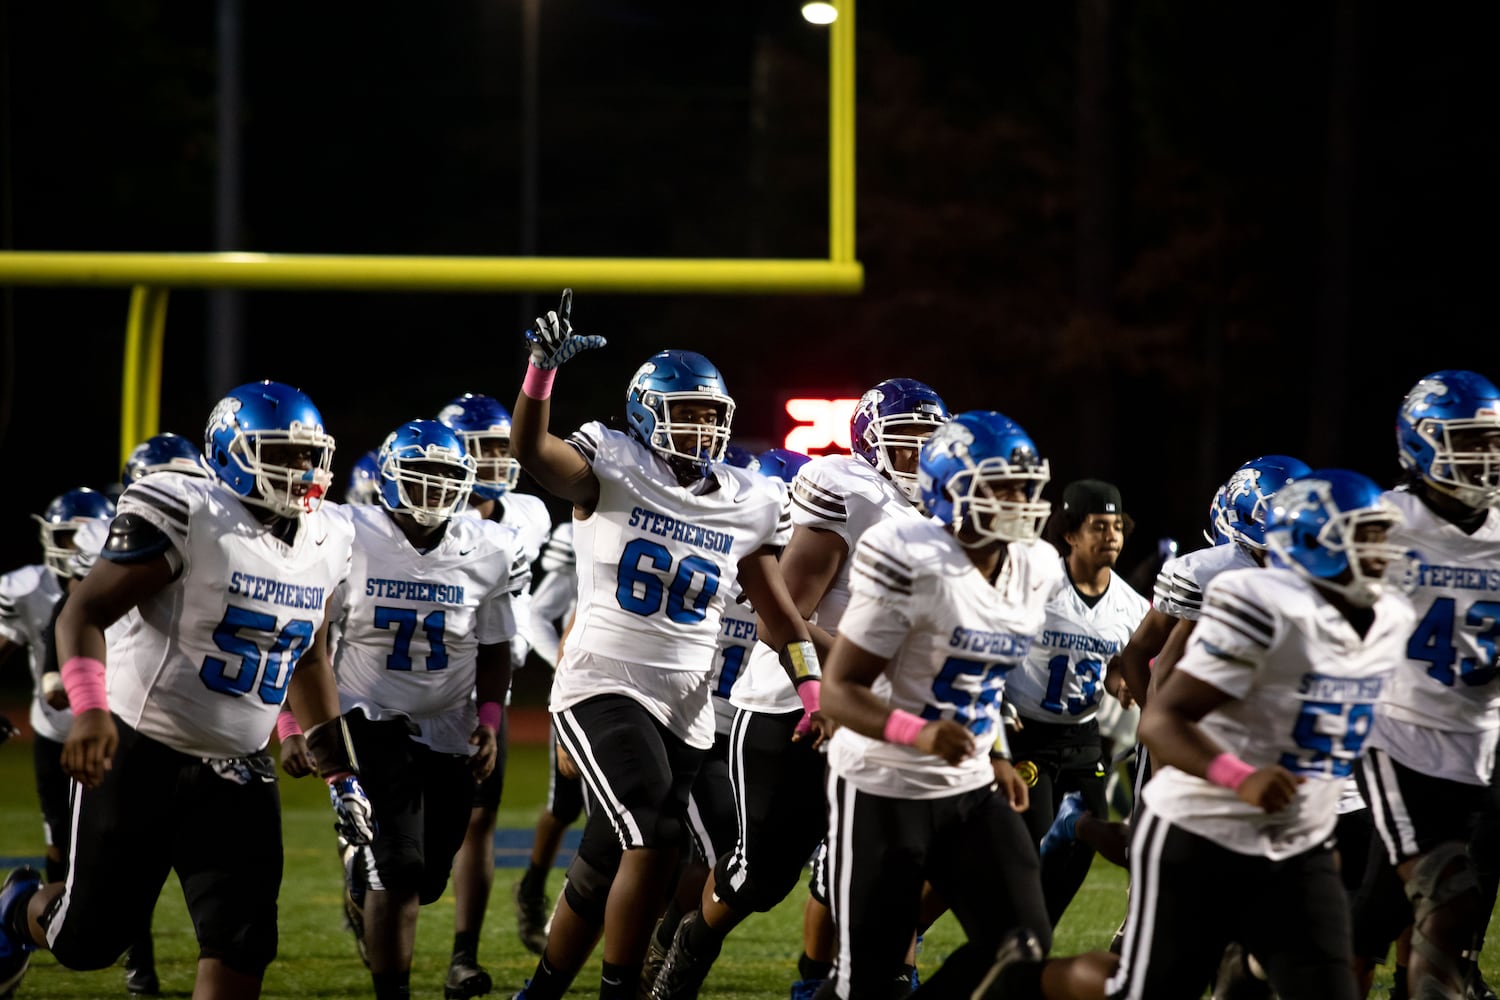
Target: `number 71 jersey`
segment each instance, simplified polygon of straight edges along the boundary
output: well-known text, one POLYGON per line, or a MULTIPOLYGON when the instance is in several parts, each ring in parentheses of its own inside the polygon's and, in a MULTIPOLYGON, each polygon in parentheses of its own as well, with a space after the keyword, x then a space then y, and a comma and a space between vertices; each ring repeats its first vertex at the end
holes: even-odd
POLYGON ((116 512, 140 516, 163 532, 183 562, 178 578, 122 619, 124 632, 111 636, 107 659, 107 691, 111 710, 138 731, 183 753, 208 758, 238 757, 257 752, 267 744, 294 668, 324 621, 326 601, 349 571, 354 530, 332 504, 302 517, 290 546, 276 537, 237 496, 215 481, 170 473, 142 477, 121 495, 116 512))
POLYGON ((599 503, 591 517, 573 523, 579 587, 576 621, 565 645, 564 660, 575 650, 647 666, 707 673, 716 651, 720 620, 725 601, 735 597, 739 560, 774 542, 783 511, 782 495, 772 480, 739 468, 717 463, 710 471, 719 488, 698 494, 679 485, 665 462, 633 438, 592 421, 568 439, 588 462, 600 484, 599 503))

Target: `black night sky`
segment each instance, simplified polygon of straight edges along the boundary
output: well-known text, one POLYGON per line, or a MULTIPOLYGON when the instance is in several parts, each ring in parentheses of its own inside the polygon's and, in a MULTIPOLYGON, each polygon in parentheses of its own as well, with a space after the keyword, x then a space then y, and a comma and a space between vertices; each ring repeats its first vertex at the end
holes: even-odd
MULTIPOLYGON (((1465 366, 1500 379, 1492 301, 1497 188, 1492 37, 1467 5, 1437 10, 1336 0, 1244 6, 1151 0, 941 5, 864 1, 858 18, 858 250, 867 284, 859 297, 750 298, 576 294, 575 326, 611 341, 558 376, 555 430, 620 411, 627 376, 663 346, 696 348, 717 361, 738 401, 737 436, 765 442, 787 429, 779 404, 788 394, 852 394, 895 374, 925 379, 956 409, 997 408, 1025 425, 1053 466, 1052 498, 1073 478, 1114 479, 1141 528, 1125 562, 1144 556, 1154 535, 1173 534, 1194 548, 1212 490, 1243 460, 1272 451, 1394 478, 1393 417, 1404 391, 1428 370, 1465 366)), ((349 4, 106 2, 87 6, 0 1, 5 66, 0 161, 5 249, 207 251, 215 248, 217 10, 239 8, 241 61, 240 249, 252 251, 507 255, 522 252, 521 0, 349 4)), ((536 253, 550 256, 826 256, 826 33, 801 22, 795 0, 541 0, 536 253)), ((336 476, 401 420, 428 415, 466 389, 513 401, 523 371, 520 296, 255 292, 239 298, 244 340, 227 362, 208 352, 208 295, 186 290, 171 297, 161 427, 198 438, 210 405, 234 382, 269 377, 307 389, 340 442, 336 476)), ((0 569, 39 558, 29 514, 66 488, 115 478, 126 291, 16 288, 5 294, 0 438, 7 488, 0 503, 0 569)))

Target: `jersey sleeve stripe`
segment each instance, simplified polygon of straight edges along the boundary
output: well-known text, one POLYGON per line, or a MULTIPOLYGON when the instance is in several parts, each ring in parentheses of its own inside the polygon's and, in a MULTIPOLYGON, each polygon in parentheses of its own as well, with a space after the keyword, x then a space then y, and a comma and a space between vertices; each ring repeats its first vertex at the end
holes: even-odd
POLYGON ((1276 617, 1263 606, 1239 594, 1217 594, 1208 607, 1216 607, 1227 614, 1241 618, 1249 627, 1259 629, 1265 633, 1268 643, 1274 637, 1276 617))
POLYGON ((799 507, 811 514, 824 520, 840 522, 848 521, 847 509, 841 504, 836 506, 826 504, 816 498, 810 497, 805 498, 801 492, 795 492, 792 496, 792 501, 799 507))
POLYGON ((1256 664, 1252 661, 1206 641, 1202 641, 1202 647, 1206 653, 1223 662, 1254 669, 1256 664))
POLYGON ((579 430, 570 435, 565 441, 576 450, 592 465, 596 460, 598 449, 598 442, 583 431, 579 430))
MULTIPOLYGON (((166 497, 142 486, 138 486, 133 492, 134 494, 130 499, 153 508, 184 531, 188 529, 188 513, 187 508, 178 504, 166 497)), ((121 505, 128 509, 129 503, 121 505)))
POLYGON ((899 589, 902 593, 911 594, 913 585, 913 578, 909 570, 904 573, 900 563, 890 559, 883 553, 861 548, 856 550, 854 569, 861 571, 863 575, 881 582, 891 589, 899 589))
POLYGON ((1205 608, 1203 617, 1241 636, 1248 641, 1262 648, 1268 648, 1274 635, 1247 618, 1239 615, 1219 604, 1210 604, 1205 608))

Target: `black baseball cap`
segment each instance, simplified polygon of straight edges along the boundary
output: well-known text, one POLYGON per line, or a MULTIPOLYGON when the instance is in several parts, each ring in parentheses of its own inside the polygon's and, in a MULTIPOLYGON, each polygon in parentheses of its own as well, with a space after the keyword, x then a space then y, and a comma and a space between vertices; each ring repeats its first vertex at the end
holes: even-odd
POLYGON ((1086 479, 1069 483, 1065 488, 1063 494, 1063 508, 1066 512, 1080 514, 1086 516, 1092 514, 1124 514, 1123 505, 1118 488, 1112 484, 1101 480, 1086 479))

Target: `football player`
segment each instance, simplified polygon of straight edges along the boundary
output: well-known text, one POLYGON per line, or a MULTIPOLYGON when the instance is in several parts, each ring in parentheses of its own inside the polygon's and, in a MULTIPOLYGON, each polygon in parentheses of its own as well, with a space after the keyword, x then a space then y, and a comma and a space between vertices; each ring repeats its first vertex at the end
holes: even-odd
MULTIPOLYGON (((1477 937, 1482 933, 1494 901, 1481 886, 1464 844, 1488 794, 1500 724, 1500 671, 1497 667, 1494 634, 1499 613, 1491 597, 1493 568, 1500 563, 1500 519, 1493 510, 1500 502, 1500 392, 1490 380, 1473 371, 1442 370, 1423 377, 1412 387, 1397 411, 1397 451, 1405 476, 1404 488, 1386 494, 1406 519, 1392 539, 1420 554, 1412 597, 1418 615, 1401 664, 1377 708, 1369 743, 1372 748, 1357 776, 1385 851, 1366 870, 1366 887, 1394 866, 1411 904, 1411 913, 1397 911, 1376 940, 1356 940, 1366 985, 1372 968, 1367 954, 1383 954, 1392 937, 1408 919, 1413 926, 1408 980, 1410 996, 1462 995, 1477 937)), ((1356 911, 1357 931, 1373 915, 1356 911)))
MULTIPOLYGON (((1105 789, 1110 763, 1102 748, 1098 721, 1104 665, 1124 647, 1150 606, 1113 568, 1134 525, 1123 506, 1118 488, 1107 482, 1089 479, 1069 483, 1062 493, 1062 508, 1049 519, 1044 535, 1059 551, 1066 585, 1059 587, 1046 606, 1046 625, 1028 652, 1023 668, 1008 675, 1004 701, 1016 708, 1023 725, 1010 739, 1017 770, 1030 785, 1030 807, 1023 816, 1034 843, 1041 843, 1056 815, 1085 810, 1095 817, 1108 818, 1105 789), (1082 793, 1063 805, 1064 794, 1082 793)), ((1043 853, 1042 873, 1049 917, 1054 926, 1086 877, 1094 851, 1084 843, 1043 853)))
POLYGON ((999 705, 1006 674, 1018 667, 1044 624, 1048 599, 1063 581, 1063 568, 1054 548, 1039 539, 1052 505, 1039 497, 1050 472, 1026 432, 1000 412, 973 411, 958 415, 934 433, 920 451, 919 479, 928 519, 891 518, 865 531, 852 558, 851 599, 841 619, 824 684, 825 712, 840 725, 828 748, 829 876, 838 942, 831 992, 839 998, 888 998, 905 973, 901 960, 920 917, 924 884, 930 884, 959 921, 970 944, 929 978, 921 989, 938 996, 967 996, 987 969, 976 956, 992 956, 1007 931, 1039 927, 1046 941, 1050 936, 1036 849, 1019 813, 1027 807, 1027 786, 1009 761, 999 705))
POLYGON ((1189 648, 1143 713, 1139 732, 1159 770, 1146 787, 1131 852, 1132 891, 1122 956, 1100 953, 1042 963, 1037 943, 1019 935, 1003 946, 978 998, 1061 1000, 1187 1000, 1199 997, 1230 940, 1242 941, 1255 953, 1281 1000, 1351 1000, 1358 995, 1352 965, 1348 910, 1331 842, 1343 785, 1365 746, 1376 704, 1404 657, 1415 614, 1405 596, 1384 585, 1386 569, 1405 563, 1405 546, 1394 541, 1403 513, 1370 479, 1346 469, 1312 471, 1278 490, 1265 534, 1272 566, 1224 571, 1211 582, 1189 648))
POLYGON ((374 820, 349 755, 326 651, 324 621, 331 594, 348 572, 353 531, 346 519, 319 509, 334 444, 310 398, 288 385, 263 381, 235 388, 214 407, 205 430, 205 457, 214 479, 158 474, 137 481, 123 493, 100 558, 72 593, 54 628, 62 679, 74 717, 62 751, 62 766, 77 782, 69 878, 43 886, 34 869, 16 869, 0 890, 0 993, 15 986, 35 947, 47 947, 66 968, 97 969, 113 963, 148 922, 167 874, 176 870, 199 941, 196 992, 207 997, 255 997, 277 943, 276 908, 283 863, 279 799, 273 764, 264 750, 281 704, 288 699, 305 729, 345 834, 356 843, 370 839, 374 820), (106 647, 104 630, 134 608, 126 631, 106 647), (162 837, 163 816, 173 817, 173 836, 162 837))
MULTIPOLYGON (((730 699, 739 711, 731 738, 732 776, 742 831, 734 851, 720 858, 703 891, 699 912, 684 920, 652 994, 658 1000, 694 997, 728 934, 749 915, 771 909, 791 891, 827 831, 824 755, 818 750, 826 731, 798 733, 804 717, 799 697, 769 648, 754 648, 730 699)), ((946 405, 932 388, 911 378, 886 379, 863 394, 851 417, 852 454, 821 456, 800 467, 791 486, 793 533, 781 558, 782 574, 821 654, 826 654, 850 596, 851 557, 863 532, 888 519, 918 519, 917 450, 949 417, 946 405)), ((835 957, 823 864, 815 864, 793 997, 812 997, 826 977, 835 957)))
POLYGON ((380 479, 377 451, 368 451, 355 462, 346 483, 343 499, 345 505, 366 505, 379 503, 380 479))
MULTIPOLYGON (((722 855, 732 850, 739 832, 731 775, 730 737, 736 712, 729 697, 756 642, 755 611, 741 593, 733 602, 726 602, 708 680, 715 714, 714 746, 704 760, 689 796, 689 829, 695 851, 685 858, 675 893, 653 933, 642 978, 642 995, 649 994, 684 913, 697 910, 707 876, 722 855)), ((783 450, 777 460, 762 464, 759 457, 731 443, 726 450, 725 463, 765 474, 783 489, 783 512, 775 544, 778 550, 783 549, 792 529, 788 486, 800 466, 809 460, 808 456, 783 450)))
POLYGON ((374 840, 359 852, 360 877, 365 887, 362 911, 350 915, 363 937, 377 1000, 407 997, 418 910, 441 897, 469 822, 475 788, 496 766, 497 738, 511 667, 508 644, 515 630, 510 594, 528 583, 530 555, 511 526, 462 516, 474 481, 475 463, 456 432, 435 420, 412 420, 397 427, 379 448, 380 504, 345 508, 355 532, 352 568, 332 603, 342 634, 335 665, 342 713, 369 798, 381 822, 374 840))
MULTIPOLYGON (((542 499, 516 490, 522 468, 511 454, 511 420, 509 412, 492 396, 465 392, 442 408, 436 419, 457 432, 477 468, 466 512, 472 516, 513 527, 528 555, 528 565, 535 560, 551 529, 551 518, 542 499)), ((454 863, 455 934, 445 992, 447 1000, 459 1000, 489 992, 491 979, 477 961, 479 940, 494 881, 494 834, 508 757, 508 718, 502 713, 498 732, 496 765, 476 790, 467 831, 454 863)), ((512 672, 524 666, 530 645, 532 615, 527 590, 519 573, 510 595, 517 630, 510 643, 512 672)), ((508 684, 503 702, 509 706, 508 684)))
POLYGON ((620 860, 575 858, 547 945, 524 995, 534 1000, 558 998, 605 929, 600 997, 635 997, 653 923, 672 883, 686 838, 687 796, 703 755, 713 744, 713 715, 704 667, 714 653, 724 604, 742 589, 759 613, 758 631, 798 686, 807 717, 818 715, 819 662, 805 623, 786 592, 773 546, 782 511, 780 493, 764 477, 721 463, 735 407, 717 367, 697 353, 669 349, 650 357, 627 385, 625 433, 591 421, 565 440, 548 433, 551 387, 556 368, 584 349, 602 345, 604 338, 574 336, 570 324, 571 291, 565 291, 559 310, 540 318, 529 335, 531 361, 514 413, 513 448, 523 467, 547 489, 573 505, 580 586, 576 618, 554 681, 550 705, 562 741, 616 835, 620 860))

